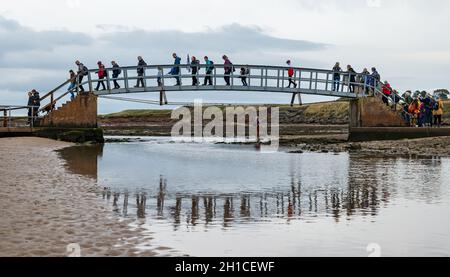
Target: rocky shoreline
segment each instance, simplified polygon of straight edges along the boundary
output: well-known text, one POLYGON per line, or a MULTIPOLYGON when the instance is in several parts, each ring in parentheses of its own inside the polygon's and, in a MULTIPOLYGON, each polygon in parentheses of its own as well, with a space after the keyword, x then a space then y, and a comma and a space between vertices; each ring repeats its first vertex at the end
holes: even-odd
POLYGON ((319 142, 310 140, 308 143, 306 140, 296 141, 294 140, 288 143, 283 144, 283 149, 290 153, 318 152, 323 153, 336 153, 347 152, 362 155, 376 157, 433 157, 450 157, 450 137, 436 137, 434 138, 408 139, 402 140, 373 141, 363 142, 353 142, 332 140, 319 142))

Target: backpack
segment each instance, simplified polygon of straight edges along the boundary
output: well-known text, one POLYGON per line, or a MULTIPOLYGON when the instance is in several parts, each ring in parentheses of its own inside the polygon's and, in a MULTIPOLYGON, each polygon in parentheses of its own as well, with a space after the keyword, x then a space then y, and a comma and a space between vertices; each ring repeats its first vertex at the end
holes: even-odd
POLYGON ((88 69, 87 67, 83 65, 83 69, 81 73, 84 77, 85 76, 87 75, 89 70, 88 69))
POLYGON ((212 61, 210 61, 209 69, 212 70, 216 67, 214 67, 214 62, 212 61))
POLYGON ((439 106, 440 106, 438 102, 434 102, 433 104, 433 108, 436 112, 437 111, 439 110, 439 106))

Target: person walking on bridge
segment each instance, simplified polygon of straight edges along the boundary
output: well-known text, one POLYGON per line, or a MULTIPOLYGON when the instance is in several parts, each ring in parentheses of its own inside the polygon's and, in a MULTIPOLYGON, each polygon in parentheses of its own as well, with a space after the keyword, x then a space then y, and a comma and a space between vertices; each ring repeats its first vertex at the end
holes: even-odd
POLYGON ((78 68, 77 72, 78 80, 77 79, 80 93, 82 93, 85 91, 82 85, 82 83, 84 76, 87 76, 89 72, 88 69, 84 64, 77 60, 75 63, 76 64, 78 68))
POLYGON ((291 87, 291 83, 294 87, 295 88, 297 88, 297 85, 295 81, 293 81, 293 78, 295 74, 295 70, 294 69, 291 65, 291 61, 289 59, 286 63, 288 66, 288 80, 289 84, 288 84, 287 88, 289 88, 291 87))
POLYGON ((351 65, 347 65, 348 79, 349 81, 348 86, 349 84, 349 89, 350 93, 355 93, 356 79, 356 72, 351 65))
POLYGON ((391 97, 392 92, 392 88, 388 81, 385 81, 382 87, 382 94, 383 92, 382 99, 383 103, 389 106, 389 100, 391 97))
POLYGON ((145 68, 147 65, 147 64, 141 56, 138 56, 138 60, 137 75, 138 75, 137 82, 135 88, 139 88, 141 84, 143 88, 144 86, 145 88, 144 74, 145 76, 145 68))
POLYGON ((121 70, 119 65, 115 62, 117 61, 112 61, 111 63, 113 68, 112 75, 114 85, 114 89, 120 89, 120 85, 118 84, 117 79, 121 74, 121 70))
POLYGON ((176 80, 176 85, 174 86, 181 86, 180 74, 180 70, 181 58, 176 55, 178 54, 174 53, 173 52, 172 56, 174 59, 174 66, 169 73, 171 75, 173 75, 176 80))
POLYGON ((242 67, 240 70, 240 76, 243 86, 248 86, 247 79, 247 78, 250 74, 250 69, 247 67, 242 67))
POLYGON ((196 86, 199 85, 197 74, 198 74, 200 61, 194 56, 192 56, 191 61, 191 66, 192 82, 192 86, 196 86))
POLYGON ((371 82, 371 86, 375 87, 373 88, 375 89, 379 84, 381 79, 380 75, 375 67, 372 67, 371 82))
POLYGON ((332 70, 333 72, 333 83, 332 90, 337 92, 338 91, 339 91, 341 76, 342 68, 341 70, 340 64, 338 61, 333 68, 332 70))
POLYGON ((72 70, 69 71, 70 77, 69 76, 70 84, 68 88, 68 91, 71 95, 71 99, 72 101, 75 97, 73 90, 76 86, 77 78, 75 72, 72 70))
POLYGON ((365 90, 364 93, 367 94, 369 94, 369 88, 370 82, 371 76, 370 78, 370 73, 367 68, 364 68, 363 72, 361 74, 361 86, 366 89, 365 90))
POLYGON ((205 71, 206 71, 206 75, 205 77, 203 86, 208 86, 206 85, 212 86, 213 84, 212 79, 212 75, 214 68, 214 62, 209 59, 208 56, 205 56, 204 58, 206 66, 205 71))
POLYGON ((231 76, 230 78, 231 73, 235 71, 234 67, 232 63, 229 59, 227 55, 223 55, 224 65, 224 75, 225 73, 224 79, 226 83, 226 86, 230 86, 231 85, 230 82, 231 76))
POLYGON ((98 71, 96 71, 96 75, 97 74, 99 79, 97 83, 97 86, 95 90, 98 91, 100 87, 100 85, 102 86, 103 90, 106 90, 105 84, 104 81, 103 81, 106 76, 106 69, 102 62, 100 61, 99 60, 97 64, 98 66, 98 71))

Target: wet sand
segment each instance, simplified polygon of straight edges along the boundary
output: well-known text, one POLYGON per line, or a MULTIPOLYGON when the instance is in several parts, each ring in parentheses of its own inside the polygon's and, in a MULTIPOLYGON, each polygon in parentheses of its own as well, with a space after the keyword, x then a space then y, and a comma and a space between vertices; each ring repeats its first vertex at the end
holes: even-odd
POLYGON ((151 238, 135 221, 120 219, 111 212, 101 201, 96 193, 99 189, 96 185, 94 180, 84 176, 68 173, 55 150, 70 146, 72 144, 37 138, 1 138, 0 143, 0 199, 0 256, 66 256, 70 254, 67 249, 68 245, 75 243, 81 246, 81 256, 152 256, 157 255, 157 248, 152 248, 150 244, 151 238), (156 250, 139 251, 143 247, 156 250), (130 227, 132 222, 135 227, 130 227))

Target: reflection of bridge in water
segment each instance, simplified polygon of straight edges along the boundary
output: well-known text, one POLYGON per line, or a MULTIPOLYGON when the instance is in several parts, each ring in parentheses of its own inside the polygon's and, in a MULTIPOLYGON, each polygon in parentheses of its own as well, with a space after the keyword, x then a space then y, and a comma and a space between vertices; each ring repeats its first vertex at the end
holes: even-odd
MULTIPOLYGON (((292 165, 287 182, 278 188, 258 191, 240 191, 236 193, 224 193, 207 191, 191 193, 176 190, 176 185, 171 185, 169 180, 163 176, 155 183, 145 183, 145 190, 137 191, 127 191, 104 188, 103 197, 112 207, 117 214, 126 217, 135 217, 151 221, 159 220, 167 222, 177 229, 181 226, 221 226, 227 228, 242 224, 272 221, 288 222, 295 220, 313 221, 318 219, 329 218, 337 222, 364 217, 376 217, 381 209, 400 199, 422 199, 427 202, 439 200, 443 195, 439 184, 443 183, 442 176, 436 173, 442 166, 442 159, 407 160, 384 158, 367 158, 350 155, 341 180, 337 175, 333 180, 319 179, 324 182, 315 182, 302 176, 301 172, 295 170, 296 164, 292 165)), ((103 146, 82 146, 60 150, 61 155, 67 162, 67 167, 71 172, 84 175, 97 180, 98 176, 98 157, 103 156, 103 146)))
POLYGON ((289 191, 267 192, 247 192, 235 194, 168 194, 167 180, 161 177, 158 191, 156 195, 151 195, 145 192, 135 193, 117 192, 107 189, 103 192, 103 198, 111 203, 115 212, 125 217, 135 214, 139 218, 144 219, 167 220, 173 223, 175 230, 184 222, 192 226, 199 225, 220 224, 224 227, 230 227, 234 224, 242 224, 254 222, 261 222, 272 219, 291 220, 306 220, 318 217, 331 217, 338 221, 344 216, 351 217, 356 214, 364 216, 377 216, 380 203, 389 201, 389 193, 384 189, 368 185, 353 186, 343 189, 334 188, 330 189, 304 190, 300 181, 293 178, 289 191))

